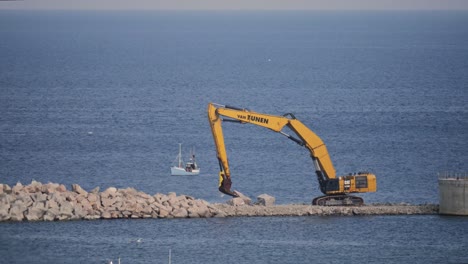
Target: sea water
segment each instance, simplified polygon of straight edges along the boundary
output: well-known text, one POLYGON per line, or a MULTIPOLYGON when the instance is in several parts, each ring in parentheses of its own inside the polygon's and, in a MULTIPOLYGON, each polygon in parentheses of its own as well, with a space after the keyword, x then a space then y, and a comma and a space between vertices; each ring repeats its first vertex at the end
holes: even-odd
MULTIPOLYGON (((339 175, 361 171, 370 171, 377 175, 378 192, 361 195, 367 203, 438 203, 437 172, 466 172, 468 132, 468 27, 468 12, 295 12, 81 11, 0 11, 0 182, 12 185, 32 181, 79 184, 84 188, 132 187, 150 194, 174 192, 213 202, 224 202, 230 198, 217 192, 218 164, 206 112, 208 102, 231 105, 273 115, 292 113, 323 139, 339 175), (201 174, 195 177, 170 177, 170 168, 178 153, 178 143, 182 143, 185 158, 194 147, 201 174)), ((101 263, 121 257, 122 263, 167 263, 170 248, 173 263, 227 263, 396 262, 468 262, 466 251, 468 221, 464 218, 433 216, 381 216, 377 217, 315 217, 86 221, 38 223, 0 223, 0 252, 5 263, 101 263)), ((312 198, 321 195, 308 151, 277 133, 256 126, 225 123, 224 130, 234 189, 252 197, 265 193, 275 196, 277 203, 310 203, 312 198)))

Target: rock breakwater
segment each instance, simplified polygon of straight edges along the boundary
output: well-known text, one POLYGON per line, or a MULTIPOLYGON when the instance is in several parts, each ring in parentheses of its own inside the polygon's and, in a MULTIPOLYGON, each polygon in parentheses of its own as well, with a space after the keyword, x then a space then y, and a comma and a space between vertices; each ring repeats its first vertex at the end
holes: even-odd
POLYGON ((274 205, 270 202, 265 202, 266 198, 270 199, 274 198, 263 195, 255 205, 247 203, 236 203, 229 200, 229 204, 211 204, 204 200, 198 199, 185 195, 177 195, 173 192, 166 194, 160 194, 150 195, 132 188, 120 189, 112 187, 100 192, 98 187, 88 192, 77 184, 73 184, 70 191, 63 184, 51 183, 43 184, 34 180, 28 185, 23 185, 19 183, 12 187, 5 184, 0 184, 0 221, 44 221, 108 219, 131 218, 196 218, 250 216, 299 216, 316 215, 320 216, 335 215, 381 215, 438 214, 438 205, 413 205, 399 204, 371 205, 356 207, 329 207, 306 205, 274 205))
POLYGON ((67 190, 63 184, 50 183, 42 184, 33 180, 30 185, 24 186, 19 182, 12 188, 5 184, 0 184, 0 221, 49 221, 62 220, 136 218, 182 218, 213 217, 217 215, 217 210, 209 205, 206 201, 187 196, 174 193, 149 195, 133 188, 119 189, 111 187, 100 193, 97 187, 88 193, 77 184, 73 184, 71 190, 67 190))

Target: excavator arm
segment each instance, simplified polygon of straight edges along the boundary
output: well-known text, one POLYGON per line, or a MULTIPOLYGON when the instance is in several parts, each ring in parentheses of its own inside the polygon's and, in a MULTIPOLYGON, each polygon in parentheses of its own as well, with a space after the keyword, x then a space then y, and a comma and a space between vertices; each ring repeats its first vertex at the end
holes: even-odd
POLYGON ((361 173, 337 178, 335 170, 325 145, 321 139, 301 122, 295 118, 293 114, 289 113, 282 116, 277 116, 258 113, 245 109, 229 106, 210 103, 208 106, 208 116, 217 152, 217 156, 220 168, 219 177, 219 190, 224 193, 233 196, 239 196, 236 192, 231 190, 232 183, 228 160, 226 152, 222 126, 222 122, 235 122, 243 124, 248 123, 264 127, 284 135, 298 144, 307 148, 313 161, 317 178, 319 182, 320 189, 325 195, 325 197, 319 197, 314 203, 320 204, 321 202, 325 203, 329 201, 328 195, 335 195, 336 198, 341 195, 340 201, 348 197, 343 194, 355 192, 370 192, 376 190, 375 175, 368 173, 361 173), (288 127, 295 135, 290 135, 282 131, 284 127, 288 127))

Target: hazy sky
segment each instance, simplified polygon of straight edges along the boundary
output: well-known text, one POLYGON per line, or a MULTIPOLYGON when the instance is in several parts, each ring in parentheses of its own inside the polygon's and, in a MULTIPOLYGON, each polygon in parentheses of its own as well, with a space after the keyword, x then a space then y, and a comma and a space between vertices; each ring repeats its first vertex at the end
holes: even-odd
POLYGON ((462 10, 468 10, 468 0, 26 0, 20 1, 4 0, 0 0, 0 9, 109 9, 151 9, 162 10, 166 9, 213 10, 221 9, 238 10, 327 10, 376 10, 416 10, 420 9, 425 10, 439 9, 462 10))

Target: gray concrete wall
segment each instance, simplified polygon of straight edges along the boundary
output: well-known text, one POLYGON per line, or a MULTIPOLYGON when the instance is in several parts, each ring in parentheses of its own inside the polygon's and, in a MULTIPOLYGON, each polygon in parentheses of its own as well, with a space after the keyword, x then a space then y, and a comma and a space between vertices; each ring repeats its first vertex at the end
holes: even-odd
POLYGON ((468 215, 468 178, 461 177, 463 178, 445 178, 439 179, 439 214, 458 215, 468 215))

